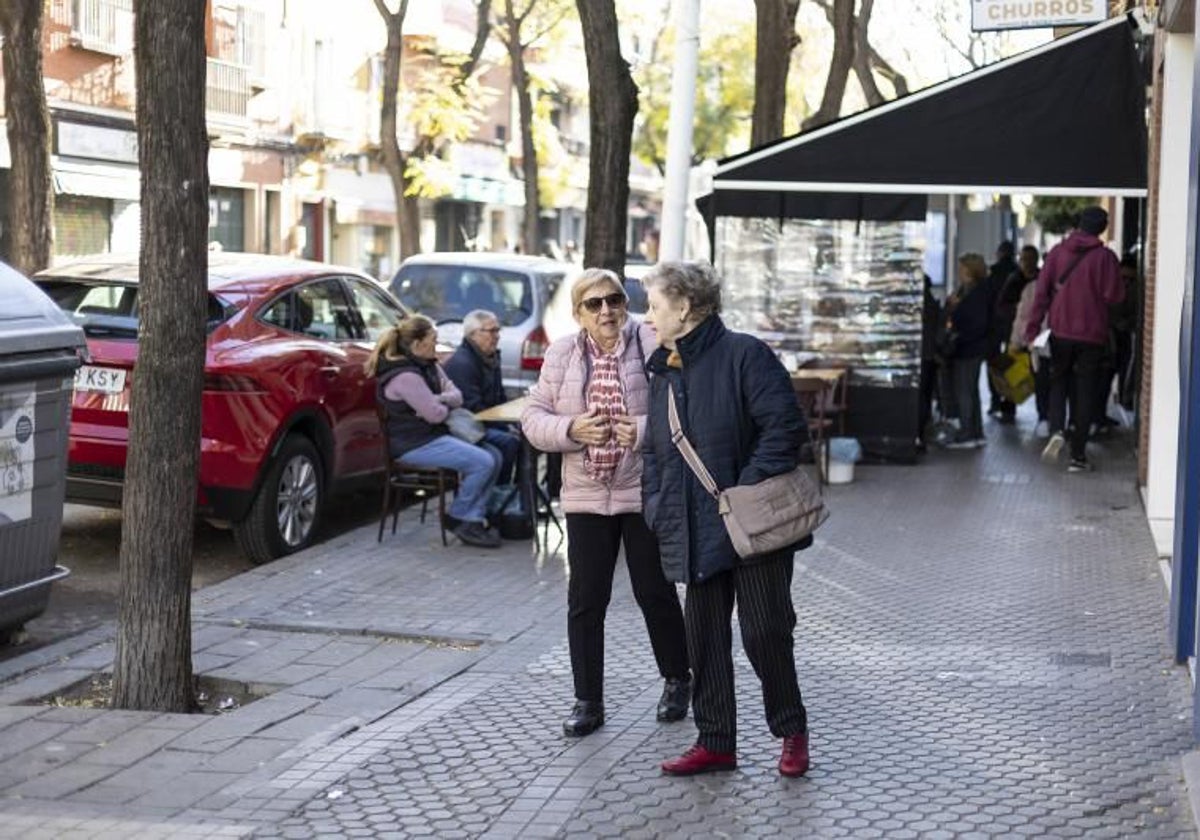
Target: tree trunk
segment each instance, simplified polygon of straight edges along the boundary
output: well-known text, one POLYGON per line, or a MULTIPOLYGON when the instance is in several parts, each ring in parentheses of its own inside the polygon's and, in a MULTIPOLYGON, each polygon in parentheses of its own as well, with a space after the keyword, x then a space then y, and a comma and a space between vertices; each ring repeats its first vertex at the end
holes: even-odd
POLYGON ((402 0, 396 13, 390 12, 383 0, 374 0, 387 29, 381 109, 380 138, 382 163, 391 180, 400 237, 400 256, 402 260, 420 252, 419 233, 420 229, 419 200, 416 196, 408 196, 407 161, 400 148, 397 132, 398 93, 403 49, 403 24, 409 0, 402 0))
POLYGON ((513 9, 512 0, 506 0, 504 9, 505 41, 510 61, 512 82, 517 95, 519 126, 521 134, 522 164, 525 204, 522 229, 523 252, 534 255, 540 252, 539 218, 540 212, 539 168, 533 134, 533 107, 528 74, 524 59, 526 45, 521 42, 522 18, 517 17, 513 9))
POLYGON ((586 225, 584 264, 590 267, 604 267, 623 275, 625 261, 629 190, 629 175, 633 125, 638 106, 638 92, 627 63, 621 53, 617 20, 613 0, 576 0, 582 27, 589 82, 590 145, 589 188, 585 220, 586 225))
POLYGON ((817 111, 803 121, 802 129, 806 130, 831 122, 839 116, 850 71, 854 65, 855 43, 855 0, 833 0, 832 23, 834 34, 834 50, 821 104, 817 111))
POLYGON ((4 40, 2 54, 8 139, 11 158, 10 196, 5 219, 11 252, 4 256, 21 273, 30 274, 49 266, 53 245, 53 196, 50 160, 50 124, 43 83, 42 33, 44 0, 4 0, 0 5, 0 27, 4 40))
POLYGON ((186 712, 195 708, 191 658, 191 576, 207 306, 208 148, 205 113, 205 0, 135 0, 136 91, 143 241, 139 263, 139 348, 132 386, 120 556, 121 586, 113 704, 118 708, 186 712))
POLYGON ((853 69, 862 89, 868 105, 873 107, 882 103, 885 99, 874 79, 872 58, 868 35, 869 25, 874 0, 860 0, 859 10, 855 23, 855 46, 853 56, 853 69))
MULTIPOLYGON (((892 85, 894 98, 907 95, 908 87, 906 78, 892 67, 871 45, 869 39, 869 25, 874 0, 861 0, 855 26, 855 47, 853 59, 853 68, 862 88, 868 105, 874 107, 889 99, 880 91, 875 79, 876 71, 892 85)), ((832 10, 826 6, 827 15, 833 24, 832 10)))
POLYGON ((801 0, 755 0, 756 14, 755 87, 750 146, 755 147, 783 137, 787 85, 791 56, 800 39, 795 30, 795 19, 801 0))

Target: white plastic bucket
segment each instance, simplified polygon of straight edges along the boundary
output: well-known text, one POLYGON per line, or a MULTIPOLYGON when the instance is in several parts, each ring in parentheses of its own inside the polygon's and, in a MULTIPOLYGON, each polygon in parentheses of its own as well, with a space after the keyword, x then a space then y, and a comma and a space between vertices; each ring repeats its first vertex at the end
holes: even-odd
POLYGON ((833 484, 842 484, 851 483, 854 478, 854 463, 834 460, 830 460, 828 471, 828 483, 833 484))

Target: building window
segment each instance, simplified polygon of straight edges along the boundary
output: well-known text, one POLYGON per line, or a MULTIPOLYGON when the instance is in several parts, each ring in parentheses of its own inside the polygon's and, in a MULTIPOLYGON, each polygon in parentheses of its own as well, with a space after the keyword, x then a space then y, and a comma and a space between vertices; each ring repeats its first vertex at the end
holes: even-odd
POLYGON ((210 243, 218 243, 222 250, 240 252, 244 250, 245 242, 245 194, 243 190, 219 187, 211 187, 209 199, 209 234, 208 239, 210 243))

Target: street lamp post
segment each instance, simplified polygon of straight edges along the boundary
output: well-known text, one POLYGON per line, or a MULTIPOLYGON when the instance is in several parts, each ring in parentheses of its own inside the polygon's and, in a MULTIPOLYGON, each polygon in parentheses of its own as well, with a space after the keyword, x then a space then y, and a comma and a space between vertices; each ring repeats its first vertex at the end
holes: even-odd
POLYGON ((685 240, 689 177, 692 157, 695 90, 698 61, 700 0, 673 0, 676 23, 676 38, 672 77, 672 93, 668 129, 667 154, 659 260, 678 260, 683 257, 685 240))

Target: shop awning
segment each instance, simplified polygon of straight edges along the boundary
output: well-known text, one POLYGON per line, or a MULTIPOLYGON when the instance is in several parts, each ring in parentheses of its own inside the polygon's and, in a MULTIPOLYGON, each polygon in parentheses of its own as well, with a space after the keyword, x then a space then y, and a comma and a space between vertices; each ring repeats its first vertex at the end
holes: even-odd
POLYGON ((132 201, 140 201, 140 177, 138 167, 97 162, 54 159, 52 173, 56 192, 81 196, 87 196, 132 201))
POLYGON ((980 193, 1139 196, 1146 192, 1145 84, 1135 44, 1133 18, 1121 16, 1002 61, 848 117, 718 162, 712 192, 698 202, 705 217, 734 216, 874 219, 923 219, 927 195, 980 193))

